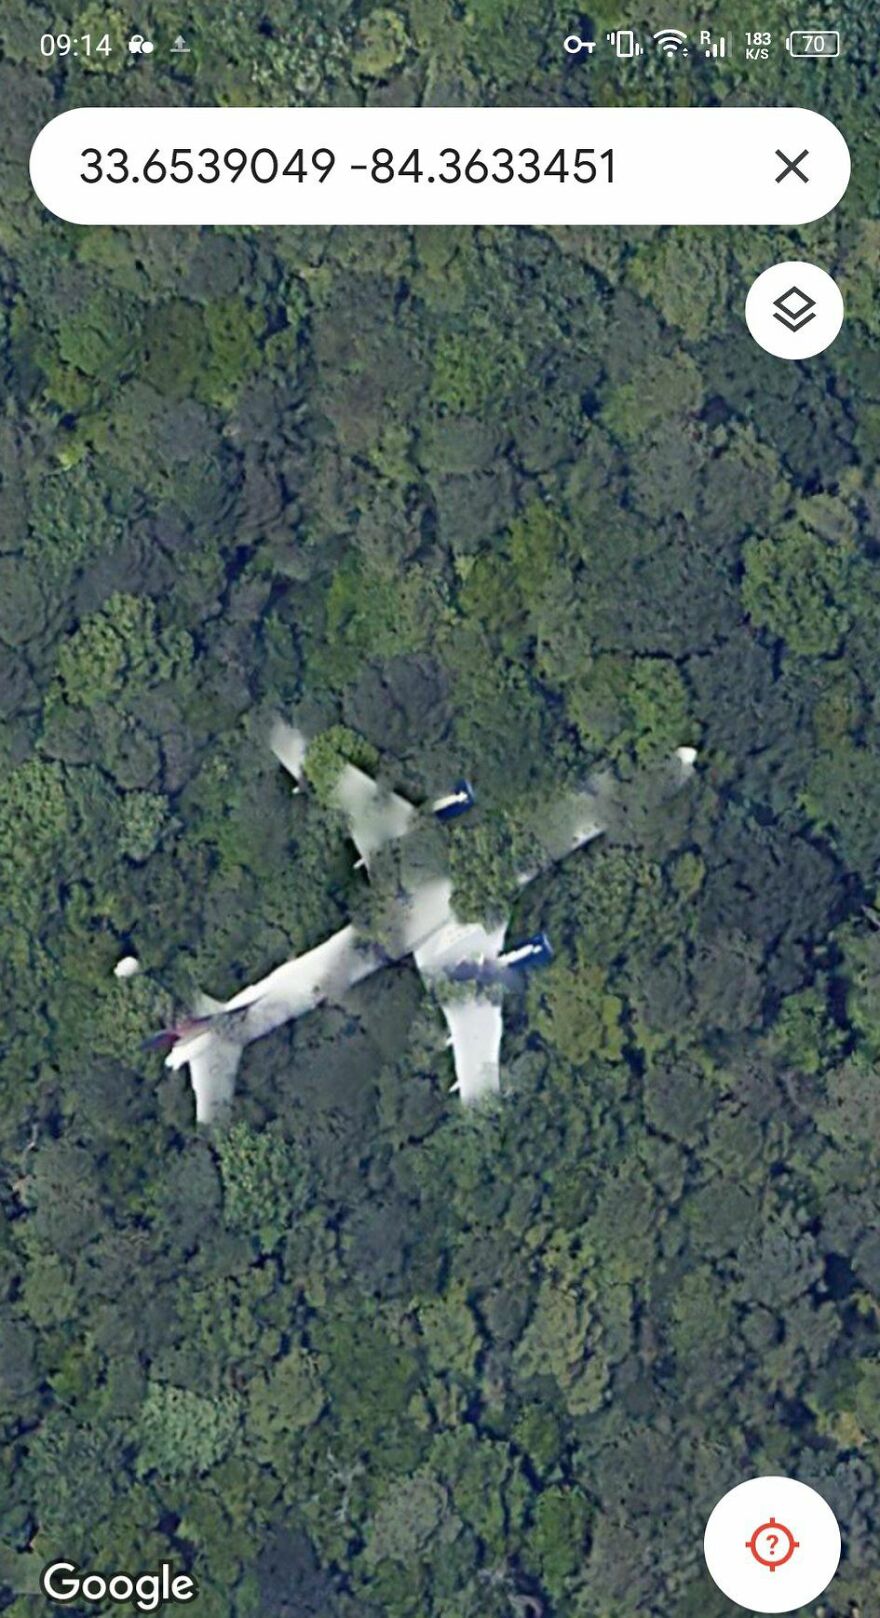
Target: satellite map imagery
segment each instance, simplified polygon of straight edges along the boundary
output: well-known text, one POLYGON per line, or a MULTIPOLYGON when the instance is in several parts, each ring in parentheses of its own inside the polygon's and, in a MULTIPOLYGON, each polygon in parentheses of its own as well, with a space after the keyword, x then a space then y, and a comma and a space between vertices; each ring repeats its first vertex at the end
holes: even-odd
MULTIPOLYGON (((605 0, 571 13, 558 0, 218 1, 206 6, 85 0, 78 11, 0 0, 0 1610, 3 1618, 129 1614, 188 1604, 196 1618, 712 1618, 796 1610, 806 1618, 877 1618, 880 1588, 880 9, 866 0, 622 14, 605 0), (473 156, 465 112, 490 108, 515 145, 547 107, 596 129, 612 109, 776 109, 812 120, 802 141, 781 121, 768 212, 574 223, 633 183, 627 145, 473 156), (378 220, 276 223, 200 210, 334 196, 347 129, 402 111, 443 125, 446 170, 404 145, 351 167, 378 220), (164 133, 171 112, 323 108, 328 132, 313 152, 202 148, 164 133), (833 125, 850 151, 851 175, 805 224, 833 125), (40 135, 77 108, 114 138, 40 135), (37 138, 54 158, 71 204, 48 206, 37 138), (139 107, 157 132, 138 157, 125 116, 139 107), (386 222, 429 197, 437 223, 386 222), (763 273, 784 277, 755 325, 763 273)), ((668 187, 704 198, 711 144, 668 187)))

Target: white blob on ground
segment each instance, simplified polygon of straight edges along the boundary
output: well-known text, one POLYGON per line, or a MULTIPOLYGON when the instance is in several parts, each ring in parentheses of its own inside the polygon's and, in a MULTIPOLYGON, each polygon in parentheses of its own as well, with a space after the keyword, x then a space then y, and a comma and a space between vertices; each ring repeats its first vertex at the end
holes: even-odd
POLYGON ((137 957, 129 955, 124 957, 119 960, 114 968, 114 976, 119 979, 127 979, 137 975, 140 970, 140 963, 137 957))

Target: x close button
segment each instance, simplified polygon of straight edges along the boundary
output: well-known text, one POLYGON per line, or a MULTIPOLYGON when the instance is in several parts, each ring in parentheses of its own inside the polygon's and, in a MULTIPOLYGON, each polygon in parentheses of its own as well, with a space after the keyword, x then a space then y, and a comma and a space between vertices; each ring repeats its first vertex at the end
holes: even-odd
POLYGON ((794 159, 790 158, 781 149, 776 148, 776 156, 786 165, 776 177, 776 184, 780 183, 791 175, 795 175, 804 183, 809 183, 810 177, 798 167, 809 154, 809 149, 804 149, 794 159))

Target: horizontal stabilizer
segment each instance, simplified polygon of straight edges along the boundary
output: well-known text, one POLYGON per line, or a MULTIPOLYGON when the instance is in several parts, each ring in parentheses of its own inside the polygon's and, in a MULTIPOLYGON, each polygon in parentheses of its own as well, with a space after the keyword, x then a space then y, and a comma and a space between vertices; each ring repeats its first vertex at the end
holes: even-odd
POLYGON ((166 1056, 166 1066, 175 1069, 188 1065, 195 1099, 197 1124, 211 1124, 227 1113, 234 1092, 235 1080, 243 1049, 242 1043, 224 1036, 221 1023, 219 1029, 207 1022, 178 1040, 166 1056))

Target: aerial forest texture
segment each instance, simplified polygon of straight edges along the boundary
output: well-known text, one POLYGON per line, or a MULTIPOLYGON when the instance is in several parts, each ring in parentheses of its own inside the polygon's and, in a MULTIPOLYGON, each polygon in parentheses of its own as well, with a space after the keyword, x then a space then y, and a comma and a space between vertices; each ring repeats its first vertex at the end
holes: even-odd
MULTIPOLYGON (((737 51, 725 61, 565 57, 560 42, 579 19, 553 1, 268 6, 220 0, 190 19, 164 0, 52 18, 26 0, 4 0, 0 37, 0 364, 0 997, 0 1600, 10 1618, 32 1618, 39 1569, 57 1554, 103 1571, 151 1569, 164 1556, 199 1580, 198 1618, 730 1618, 700 1555, 706 1517, 723 1491, 754 1473, 789 1473, 820 1489, 842 1523, 844 1560, 813 1615, 854 1618, 880 1606, 880 707, 880 545, 876 7, 842 5, 840 61, 798 64, 785 55, 781 7, 654 19, 733 30, 737 51), (805 229, 83 229, 52 218, 30 193, 26 157, 41 124, 70 105, 212 104, 811 105, 841 126, 855 159, 851 188, 835 214, 805 229), (222 998, 376 902, 321 791, 294 796, 266 743, 276 711, 378 763, 380 777, 422 802, 470 776, 480 804, 449 836, 464 911, 509 883, 509 849, 547 795, 611 765, 627 806, 606 837, 536 883, 516 906, 510 939, 547 929, 556 957, 507 1003, 502 1098, 468 1113, 456 1100, 441 1016, 407 964, 246 1051, 229 1125, 197 1133, 188 1083, 141 1043, 201 988, 222 998), (784 257, 815 260, 839 280, 848 316, 830 351, 791 366, 762 353, 746 332, 742 303, 756 273, 784 257), (113 32, 109 60, 42 60, 45 27, 113 32), (661 801, 640 786, 678 744, 700 748, 689 788, 661 801), (743 28, 774 29, 769 61, 743 61, 743 28), (123 49, 134 22, 161 43, 148 63, 123 49), (183 26, 193 51, 173 60, 166 45, 183 26), (142 961, 137 978, 113 978, 124 954, 142 961)), ((634 22, 601 0, 583 33, 634 22)))

